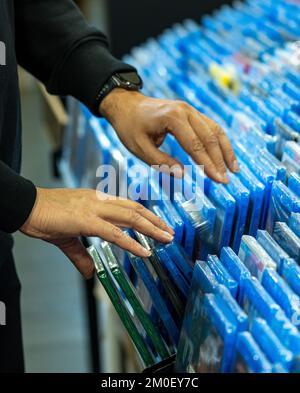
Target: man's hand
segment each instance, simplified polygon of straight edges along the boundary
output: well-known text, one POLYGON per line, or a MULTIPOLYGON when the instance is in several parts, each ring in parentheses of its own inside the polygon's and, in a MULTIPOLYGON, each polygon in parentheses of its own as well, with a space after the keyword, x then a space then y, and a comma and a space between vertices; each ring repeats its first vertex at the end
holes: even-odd
POLYGON ((99 237, 123 248, 138 256, 145 257, 149 256, 149 251, 144 248, 137 242, 122 231, 120 227, 132 228, 161 242, 167 243, 173 240, 174 231, 155 215, 138 203, 114 197, 91 190, 85 189, 44 189, 38 188, 36 201, 30 216, 21 229, 24 234, 47 241, 59 247, 77 268, 86 278, 90 278, 94 272, 93 261, 79 240, 79 236, 99 237))
POLYGON ((167 134, 171 133, 187 153, 192 157, 196 164, 203 165, 207 175, 217 182, 228 183, 228 178, 226 172, 226 167, 233 172, 239 172, 238 164, 229 140, 221 127, 189 105, 183 102, 157 99, 147 97, 138 92, 132 92, 121 89, 114 89, 102 102, 99 109, 101 114, 112 124, 123 144, 135 155, 150 165, 166 165, 170 167, 177 165, 179 170, 176 174, 179 178, 182 174, 182 165, 173 158, 159 150, 167 134))

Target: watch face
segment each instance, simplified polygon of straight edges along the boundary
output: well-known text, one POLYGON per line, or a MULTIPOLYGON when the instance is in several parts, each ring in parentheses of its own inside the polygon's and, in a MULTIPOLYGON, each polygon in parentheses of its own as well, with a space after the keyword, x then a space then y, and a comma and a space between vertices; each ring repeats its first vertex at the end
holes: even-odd
POLYGON ((117 74, 117 75, 123 83, 125 83, 129 82, 130 84, 137 85, 137 86, 141 85, 141 80, 138 74, 134 72, 129 72, 125 73, 121 73, 117 74))

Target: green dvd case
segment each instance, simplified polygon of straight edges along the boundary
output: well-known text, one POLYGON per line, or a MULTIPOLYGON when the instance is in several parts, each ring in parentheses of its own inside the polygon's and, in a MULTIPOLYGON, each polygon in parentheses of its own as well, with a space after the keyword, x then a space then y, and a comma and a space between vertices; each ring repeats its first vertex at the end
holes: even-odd
POLYGON ((147 347, 147 346, 134 323, 129 313, 123 304, 117 291, 111 279, 107 273, 97 250, 94 246, 88 247, 88 251, 92 258, 94 262, 97 276, 99 280, 103 286, 113 305, 122 322, 133 342, 145 366, 148 367, 155 364, 155 360, 153 356, 147 347))
POLYGON ((140 322, 146 333, 152 342, 155 349, 157 353, 162 360, 170 356, 170 354, 159 332, 158 332, 150 318, 144 309, 139 299, 138 299, 134 289, 131 283, 127 279, 121 267, 118 263, 112 251, 110 246, 107 242, 103 242, 101 245, 102 250, 108 264, 108 266, 113 276, 123 292, 130 304, 133 310, 140 322))

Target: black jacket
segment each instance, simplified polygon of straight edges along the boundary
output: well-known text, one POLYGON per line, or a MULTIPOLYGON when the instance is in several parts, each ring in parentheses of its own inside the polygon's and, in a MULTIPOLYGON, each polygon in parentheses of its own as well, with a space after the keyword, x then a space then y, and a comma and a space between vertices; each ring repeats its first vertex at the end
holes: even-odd
MULTIPOLYGON (((0 0, 0 41, 5 44, 6 49, 5 58, 6 65, 0 65, 0 255, 3 248, 12 246, 11 238, 7 234, 18 230, 29 216, 36 198, 36 187, 29 181, 19 176, 21 155, 21 128, 20 105, 17 71, 17 63, 22 66, 45 84, 49 92, 60 95, 71 95, 82 101, 94 114, 98 116, 95 98, 101 87, 112 74, 118 71, 132 70, 131 67, 117 60, 109 53, 106 37, 98 30, 87 24, 78 10, 71 0, 0 0)), ((3 45, 1 45, 0 61, 3 56, 3 45)))

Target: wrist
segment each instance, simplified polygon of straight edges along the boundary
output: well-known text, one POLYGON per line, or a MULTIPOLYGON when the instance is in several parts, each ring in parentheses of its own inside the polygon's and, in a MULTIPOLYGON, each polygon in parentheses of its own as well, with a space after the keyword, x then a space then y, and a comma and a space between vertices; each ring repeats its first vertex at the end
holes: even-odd
POLYGON ((103 100, 99 106, 99 111, 100 115, 107 119, 111 124, 115 123, 118 114, 122 114, 125 110, 129 108, 132 103, 136 103, 144 97, 142 93, 138 91, 131 91, 120 88, 114 88, 103 100))

